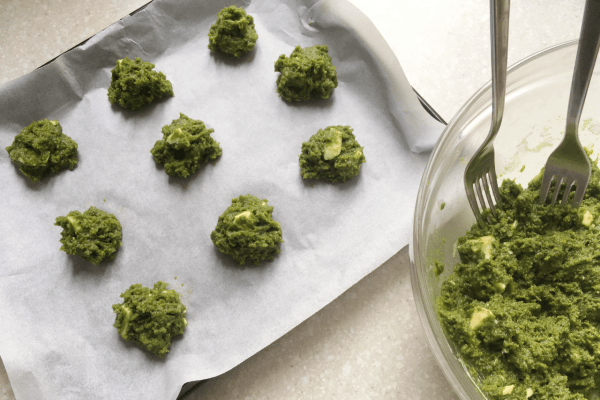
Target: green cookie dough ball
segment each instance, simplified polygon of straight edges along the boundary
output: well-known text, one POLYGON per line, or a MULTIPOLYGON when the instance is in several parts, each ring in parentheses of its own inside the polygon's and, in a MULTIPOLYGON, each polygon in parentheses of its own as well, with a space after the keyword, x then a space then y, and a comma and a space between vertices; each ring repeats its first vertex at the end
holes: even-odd
POLYGON ((159 357, 164 357, 168 352, 173 337, 183 334, 188 321, 184 318, 187 308, 181 303, 178 292, 167 289, 168 284, 160 281, 155 283, 153 290, 138 284, 130 285, 132 286, 119 296, 124 299, 123 304, 112 304, 112 309, 117 315, 113 326, 117 328, 119 334, 123 339, 134 342, 142 348, 152 352, 159 357))
POLYGON ((212 25, 209 31, 209 42, 208 49, 215 51, 219 51, 233 56, 237 58, 251 51, 254 47, 258 38, 255 28, 253 17, 246 14, 245 10, 234 6, 223 8, 218 14, 216 23, 212 25))
POLYGON ((133 61, 126 57, 117 61, 116 67, 112 71, 111 83, 108 92, 109 101, 122 107, 134 111, 146 106, 167 96, 174 96, 173 88, 171 83, 162 72, 153 71, 155 65, 151 63, 142 61, 138 56, 133 61))
POLYGON ((156 142, 151 152, 156 163, 164 165, 164 169, 167 174, 171 176, 177 176, 185 178, 194 173, 204 164, 211 160, 214 160, 222 154, 222 150, 219 145, 210 135, 215 130, 206 128, 205 124, 201 121, 192 119, 181 113, 180 118, 172 121, 171 125, 165 125, 162 129, 163 139, 156 142))
POLYGON ((344 182, 358 175, 362 164, 366 162, 363 152, 363 149, 355 139, 352 129, 348 126, 330 126, 322 130, 320 130, 307 141, 302 144, 302 152, 300 156, 300 166, 303 179, 317 179, 332 182, 344 182))
POLYGON ((259 200, 256 196, 247 195, 232 199, 232 204, 219 218, 216 228, 211 234, 211 238, 216 247, 223 253, 229 255, 239 264, 258 264, 263 260, 273 261, 275 255, 279 253, 279 244, 283 242, 280 224, 272 218, 273 207, 267 205, 267 199, 259 200))
POLYGON ((117 249, 122 245, 121 241, 122 237, 121 225, 115 216, 92 206, 82 214, 78 211, 72 211, 65 217, 57 217, 55 225, 63 228, 61 241, 62 245, 60 249, 71 255, 77 255, 90 262, 97 265, 101 263, 104 259, 113 260, 117 249))
POLYGON ((315 46, 304 48, 296 46, 288 59, 283 53, 275 63, 275 71, 280 73, 277 79, 277 91, 281 97, 290 102, 307 100, 310 98, 319 98, 328 99, 334 88, 338 86, 336 67, 332 65, 331 58, 328 54, 328 47, 324 45, 315 45, 315 46))
POLYGON ((66 169, 72 170, 78 164, 77 153, 77 143, 68 136, 62 133, 62 127, 58 121, 44 119, 33 123, 23 129, 20 133, 16 135, 12 144, 6 148, 10 158, 19 168, 21 172, 33 182, 37 182, 46 177, 66 169))

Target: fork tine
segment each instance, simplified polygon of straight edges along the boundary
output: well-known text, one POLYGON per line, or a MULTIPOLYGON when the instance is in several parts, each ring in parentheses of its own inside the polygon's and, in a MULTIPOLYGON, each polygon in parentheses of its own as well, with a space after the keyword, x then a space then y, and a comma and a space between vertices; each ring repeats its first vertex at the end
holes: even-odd
POLYGON ((490 184, 488 177, 489 177, 489 172, 482 176, 482 179, 484 188, 488 203, 488 207, 493 211, 491 212, 495 212, 495 205, 492 199, 491 193, 489 188, 490 184))
POLYGON ((576 190, 572 205, 572 206, 576 208, 579 207, 584 197, 586 190, 586 185, 577 184, 576 190))
MULTIPOLYGON (((486 176, 485 174, 477 180, 476 185, 477 192, 481 210, 482 211, 486 209, 493 209, 493 205, 489 205, 492 203, 489 203, 490 199, 489 189, 486 180, 486 176), (484 192, 487 197, 487 202, 484 196, 484 192)), ((483 216, 481 216, 481 220, 480 224, 482 225, 486 222, 491 223, 489 216, 487 217, 487 221, 483 221, 483 216)))
POLYGON ((483 224, 483 219, 480 213, 479 208, 477 201, 475 197, 474 188, 474 183, 469 186, 471 187, 466 190, 468 200, 470 204, 472 210, 477 220, 480 225, 483 224))
POLYGON ((564 181, 564 177, 556 177, 555 184, 555 190, 553 196, 552 195, 551 205, 555 205, 563 182, 564 181))
POLYGON ((501 203, 501 199, 499 191, 498 182, 498 180, 496 174, 495 168, 490 169, 490 181, 491 179, 490 185, 492 189, 496 203, 497 206, 501 203))
POLYGON ((481 178, 478 178, 475 183, 475 187, 481 210, 484 210, 486 207, 485 199, 483 193, 481 189, 481 178))
POLYGON ((571 190, 575 182, 574 180, 569 182, 568 182, 565 177, 565 189, 561 203, 565 205, 568 203, 568 199, 571 192, 571 190))
POLYGON ((544 173, 542 183, 540 189, 539 199, 542 204, 546 202, 551 184, 554 177, 551 173, 546 170, 544 173))

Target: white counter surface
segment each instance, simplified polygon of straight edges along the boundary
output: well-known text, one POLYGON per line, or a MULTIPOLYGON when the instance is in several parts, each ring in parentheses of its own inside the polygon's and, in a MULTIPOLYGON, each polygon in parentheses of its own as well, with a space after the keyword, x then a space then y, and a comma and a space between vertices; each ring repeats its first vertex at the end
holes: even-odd
MULTIPOLYGON (((408 253, 406 248, 308 320, 268 347, 232 370, 201 385, 187 399, 244 399, 457 399, 429 349, 413 300, 408 265, 408 253)), ((490 80, 489 6, 487 1, 461 0, 350 0, 375 23, 396 54, 412 86, 448 121, 478 88, 490 80)), ((26 74, 146 3, 148 0, 30 0, 0 0, 0 85, 26 74)), ((512 0, 509 48, 509 65, 540 50, 578 37, 584 0, 512 0)), ((8 379, 0 359, 0 400, 15 400, 8 379)))

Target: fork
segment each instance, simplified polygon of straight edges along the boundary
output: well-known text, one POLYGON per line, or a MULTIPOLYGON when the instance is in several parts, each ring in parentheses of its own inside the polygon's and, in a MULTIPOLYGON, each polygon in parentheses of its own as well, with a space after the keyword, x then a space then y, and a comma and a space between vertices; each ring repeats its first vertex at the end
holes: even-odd
POLYGON ((477 220, 482 225, 484 221, 479 208, 483 209, 488 208, 495 212, 495 205, 501 204, 495 167, 495 155, 493 145, 493 141, 499 130, 503 115, 505 98, 507 61, 510 0, 490 0, 491 57, 492 61, 492 122, 488 136, 468 163, 464 176, 465 188, 468 200, 477 220))
POLYGON ((563 139, 557 148, 552 152, 547 161, 540 190, 540 202, 545 204, 550 189, 551 183, 555 182, 554 193, 551 201, 551 205, 555 204, 562 186, 564 185, 564 193, 562 199, 562 204, 568 204, 569 196, 574 185, 576 188, 572 203, 572 207, 579 207, 585 194, 591 173, 590 161, 578 138, 578 127, 587 92, 592 75, 600 44, 600 0, 587 0, 584 13, 568 107, 565 133, 563 139))

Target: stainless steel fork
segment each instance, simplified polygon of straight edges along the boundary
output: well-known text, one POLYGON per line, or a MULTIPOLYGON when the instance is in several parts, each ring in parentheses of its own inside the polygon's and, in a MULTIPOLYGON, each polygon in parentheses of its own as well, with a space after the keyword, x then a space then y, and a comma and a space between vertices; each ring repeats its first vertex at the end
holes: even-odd
POLYGON ((480 210, 488 208, 495 212, 495 205, 500 204, 500 197, 495 167, 495 157, 493 145, 493 141, 500 128, 504 107, 506 84, 507 59, 510 0, 490 0, 490 9, 492 76, 492 121, 490 131, 487 137, 468 164, 464 176, 465 189, 471 207, 480 225, 484 222, 480 210))
POLYGON ((577 208, 581 204, 591 175, 591 168, 589 159, 578 139, 578 127, 587 92, 592 75, 600 44, 600 0, 587 0, 584 13, 568 107, 565 134, 563 139, 559 145, 548 158, 540 190, 540 202, 545 204, 552 182, 555 182, 551 205, 555 204, 560 191, 564 184, 564 193, 562 197, 562 203, 567 205, 573 186, 575 186, 575 193, 571 205, 577 208))

